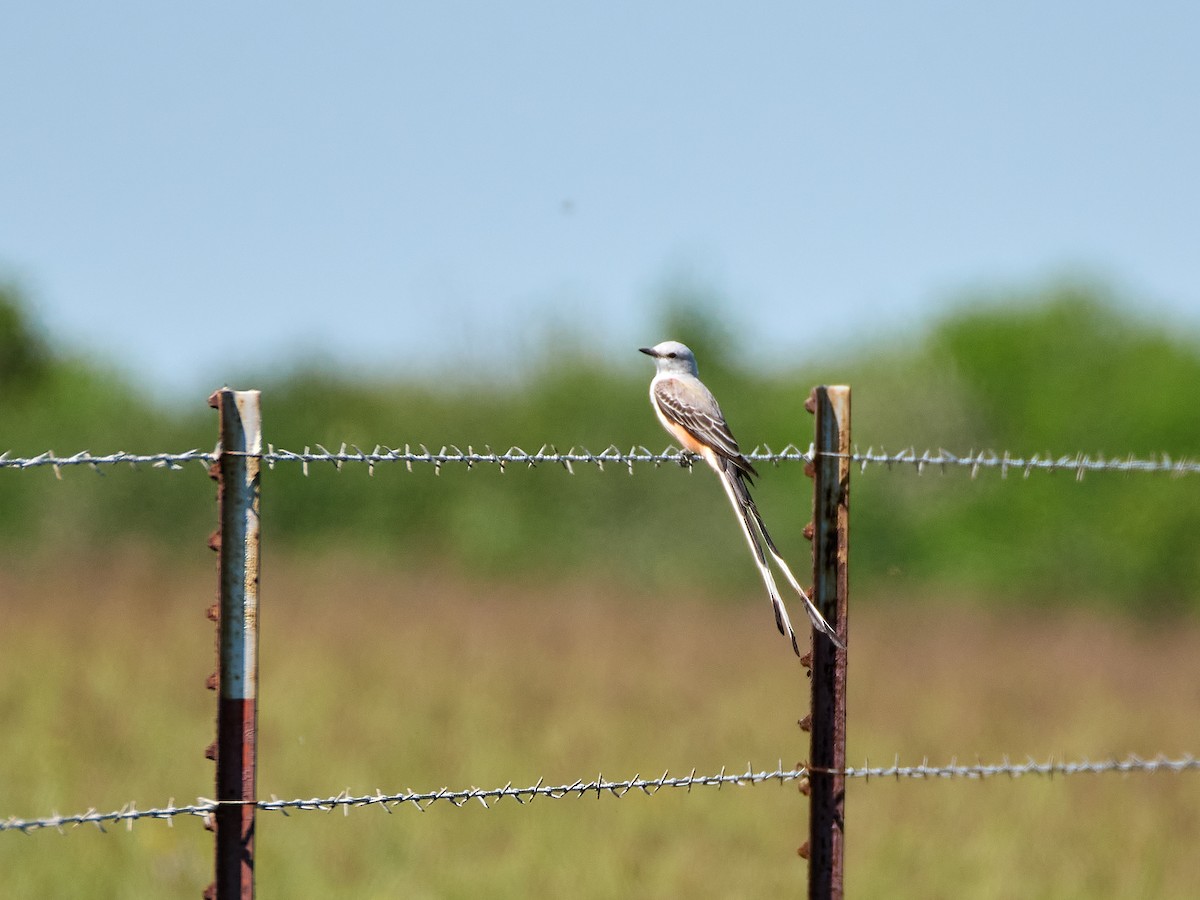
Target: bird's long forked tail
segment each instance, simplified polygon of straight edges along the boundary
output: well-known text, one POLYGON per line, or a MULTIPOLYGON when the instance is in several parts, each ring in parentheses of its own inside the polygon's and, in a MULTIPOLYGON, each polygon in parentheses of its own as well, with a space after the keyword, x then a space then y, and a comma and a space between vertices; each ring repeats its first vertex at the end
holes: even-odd
POLYGON ((789 583, 804 601, 809 616, 815 629, 826 635, 833 644, 840 649, 845 649, 845 644, 841 641, 832 625, 826 620, 807 593, 800 585, 785 561, 779 553, 765 528, 761 516, 751 502, 751 507, 755 522, 767 545, 768 551, 784 573, 785 577, 789 583))
POLYGON ((734 506, 747 538, 753 550, 776 611, 776 618, 782 632, 791 637, 794 649, 799 656, 797 640, 780 598, 761 547, 753 534, 761 535, 769 553, 784 574, 788 582, 804 601, 808 615, 815 630, 823 634, 839 649, 845 649, 845 645, 793 574, 774 543, 739 471, 731 460, 724 460, 720 476, 731 502, 734 506), (784 622, 788 628, 784 632, 784 622))
POLYGON ((780 633, 789 638, 797 656, 801 656, 798 639, 761 547, 756 537, 753 523, 744 510, 744 506, 738 495, 745 492, 738 481, 724 471, 719 471, 718 476, 724 487, 736 514, 772 602, 776 623, 780 633))

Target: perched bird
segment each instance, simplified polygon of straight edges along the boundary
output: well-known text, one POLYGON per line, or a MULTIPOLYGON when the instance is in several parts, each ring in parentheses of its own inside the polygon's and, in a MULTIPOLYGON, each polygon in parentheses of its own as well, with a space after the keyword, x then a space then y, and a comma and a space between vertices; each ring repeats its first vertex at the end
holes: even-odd
POLYGON ((654 358, 657 370, 650 386, 650 402, 665 430, 687 450, 703 458, 718 476, 737 515, 772 602, 777 625, 781 633, 790 638, 796 654, 800 655, 799 644, 764 553, 764 545, 791 585, 803 599, 814 628, 825 635, 840 649, 845 646, 798 582, 777 549, 749 492, 750 479, 759 476, 752 464, 742 453, 713 395, 700 380, 694 354, 686 345, 675 341, 666 341, 639 351, 654 358))

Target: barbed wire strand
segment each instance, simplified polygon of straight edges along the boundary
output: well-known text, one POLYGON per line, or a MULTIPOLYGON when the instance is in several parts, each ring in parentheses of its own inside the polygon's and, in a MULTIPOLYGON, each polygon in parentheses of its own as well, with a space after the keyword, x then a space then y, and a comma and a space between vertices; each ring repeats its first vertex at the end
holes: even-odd
MULTIPOLYGON (((412 472, 414 464, 432 465, 437 474, 444 465, 497 466, 502 473, 510 466, 533 468, 543 465, 560 466, 573 475, 575 465, 594 466, 603 472, 606 465, 622 465, 632 475, 635 464, 674 464, 688 469, 700 458, 688 451, 670 446, 658 454, 640 445, 624 452, 613 445, 599 452, 574 447, 562 452, 547 444, 532 453, 516 446, 499 453, 486 444, 482 450, 446 445, 435 451, 422 444, 393 448, 378 444, 368 452, 355 445, 342 444, 339 450, 330 450, 321 445, 293 451, 271 446, 260 454, 237 454, 256 457, 272 468, 279 464, 298 463, 306 476, 310 466, 328 464, 340 471, 345 464, 365 464, 372 476, 377 465, 402 463, 412 472)), ((912 467, 920 474, 932 469, 944 474, 954 470, 967 470, 974 480, 982 470, 998 470, 1002 478, 1017 472, 1027 479, 1034 472, 1072 472, 1079 481, 1088 473, 1155 473, 1179 477, 1200 473, 1200 460, 1176 459, 1165 453, 1144 457, 1108 457, 1078 452, 1066 455, 1036 454, 1026 457, 1006 451, 983 450, 957 454, 945 449, 918 451, 911 448, 892 453, 871 447, 864 452, 856 450, 846 457, 863 472, 870 466, 892 469, 912 467)), ((206 468, 218 460, 222 452, 219 446, 210 452, 194 449, 176 453, 133 454, 122 451, 97 456, 86 450, 62 457, 49 450, 34 457, 12 457, 9 450, 0 455, 0 469, 24 470, 50 466, 59 477, 63 468, 83 465, 101 473, 101 467, 127 464, 135 468, 142 465, 178 471, 193 461, 206 468)), ((752 461, 777 465, 787 462, 812 462, 815 451, 790 444, 778 452, 764 445, 747 454, 752 461)))
POLYGON ((33 457, 10 457, 11 450, 0 453, 0 469, 7 468, 21 470, 42 467, 51 467, 57 476, 61 477, 61 469, 66 467, 85 466, 103 475, 101 467, 127 464, 134 468, 143 465, 174 470, 182 469, 188 462, 196 462, 207 468, 219 457, 219 447, 213 451, 203 451, 196 449, 180 452, 162 452, 147 454, 135 454, 119 451, 104 455, 93 455, 90 451, 84 450, 69 456, 60 456, 50 450, 33 457))
MULTIPOLYGON (((561 799, 571 796, 622 797, 635 790, 650 796, 665 788, 680 788, 690 793, 693 787, 747 786, 771 782, 785 783, 807 778, 811 772, 833 771, 801 767, 785 770, 781 761, 774 771, 755 771, 749 763, 744 773, 728 773, 725 768, 713 775, 697 775, 695 768, 687 775, 673 776, 667 771, 655 778, 635 777, 612 782, 599 775, 593 780, 580 779, 568 784, 546 785, 542 778, 529 787, 517 788, 510 783, 499 788, 412 792, 354 795, 347 790, 330 797, 257 800, 252 804, 259 810, 280 812, 341 810, 346 815, 351 808, 378 806, 390 814, 395 806, 410 805, 422 812, 441 800, 460 808, 475 800, 486 808, 505 798, 523 805, 538 797, 561 799)), ((927 759, 918 765, 902 765, 849 767, 841 773, 848 779, 936 780, 949 779, 981 780, 1002 776, 1017 778, 1028 776, 1054 777, 1087 774, 1149 774, 1200 770, 1200 761, 1190 753, 1173 759, 1162 754, 1148 760, 1132 754, 1122 759, 1066 761, 1050 759, 1042 763, 1031 757, 1017 764, 1004 757, 1002 763, 960 765, 954 760, 943 766, 930 765, 927 759)), ((216 801, 200 797, 195 804, 176 806, 172 798, 166 807, 138 810, 133 802, 111 812, 99 813, 94 807, 76 815, 53 815, 37 819, 8 818, 0 821, 0 832, 31 832, 52 829, 64 834, 67 829, 90 824, 105 832, 105 824, 125 824, 127 828, 140 819, 172 820, 180 816, 200 817, 207 823, 221 805, 246 805, 241 801, 216 801)))

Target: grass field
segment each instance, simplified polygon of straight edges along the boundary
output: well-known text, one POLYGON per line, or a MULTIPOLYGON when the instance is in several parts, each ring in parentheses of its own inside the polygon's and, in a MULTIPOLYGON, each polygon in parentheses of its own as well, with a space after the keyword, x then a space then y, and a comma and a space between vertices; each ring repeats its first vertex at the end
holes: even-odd
MULTIPOLYGON (((345 557, 303 562, 267 556, 262 585, 260 795, 285 797, 535 783, 662 773, 789 766, 806 756, 806 738, 795 725, 807 706, 807 684, 748 573, 744 598, 615 596, 601 584, 484 584, 456 575, 390 571, 345 557)), ((188 802, 212 791, 212 765, 202 755, 212 736, 215 698, 203 685, 214 664, 212 626, 203 616, 216 587, 212 559, 170 566, 128 551, 106 560, 10 561, 0 574, 0 818, 188 802)), ((802 894, 807 803, 792 784, 638 795, 431 808, 258 815, 259 897, 761 897, 802 894)), ((1200 626, 1187 620, 1146 624, 1085 614, 985 613, 953 603, 855 595, 851 629, 850 761, 998 761, 1002 755, 1071 758, 1200 751, 1200 626)), ((1193 898, 1200 876, 1200 773, 965 782, 852 781, 847 798, 847 889, 850 897, 1193 898)), ((197 819, 112 828, 0 834, 5 897, 197 897, 210 878, 212 840, 197 819)))

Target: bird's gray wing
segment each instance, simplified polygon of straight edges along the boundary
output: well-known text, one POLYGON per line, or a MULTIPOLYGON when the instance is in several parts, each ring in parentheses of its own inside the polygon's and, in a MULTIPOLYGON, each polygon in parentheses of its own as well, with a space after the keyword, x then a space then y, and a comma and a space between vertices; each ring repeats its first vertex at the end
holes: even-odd
POLYGON ((666 417, 683 428, 697 440, 713 449, 720 455, 734 462, 738 469, 746 476, 756 476, 757 472, 743 455, 713 395, 702 383, 695 379, 665 378, 656 383, 654 393, 656 402, 666 417))

